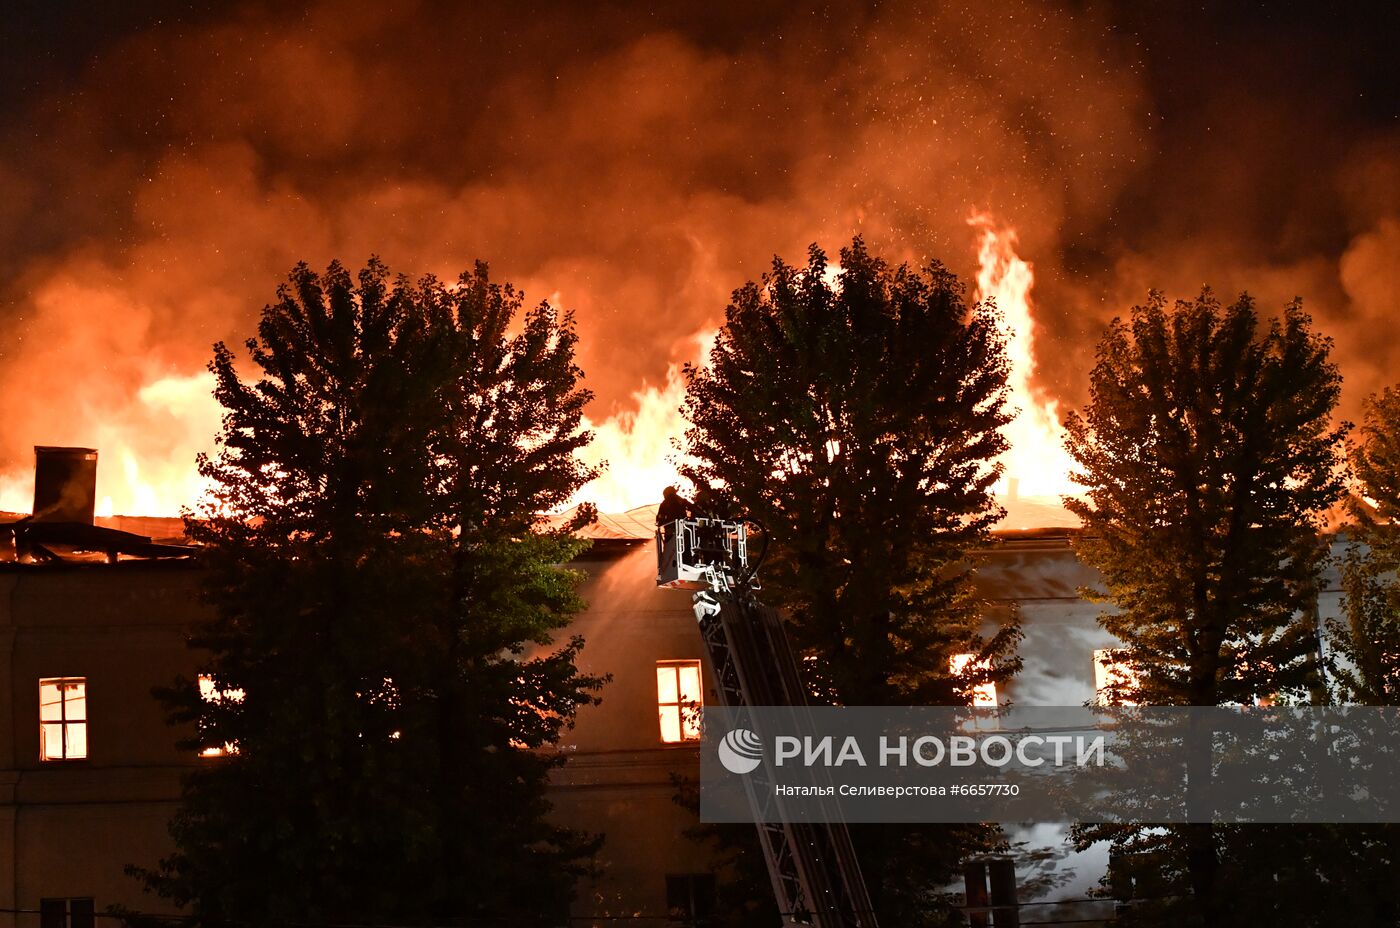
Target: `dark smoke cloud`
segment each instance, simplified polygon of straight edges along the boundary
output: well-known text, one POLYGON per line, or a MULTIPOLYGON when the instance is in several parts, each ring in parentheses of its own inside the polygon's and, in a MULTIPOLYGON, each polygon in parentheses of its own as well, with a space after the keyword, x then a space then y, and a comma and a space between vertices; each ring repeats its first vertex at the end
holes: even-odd
POLYGON ((1083 368, 1091 359, 1081 319, 1095 323, 1140 301, 1149 287, 1187 297, 1207 283, 1224 298, 1248 289, 1269 312, 1300 295, 1322 329, 1335 339, 1346 382, 1343 414, 1355 416, 1363 396, 1400 379, 1400 341, 1391 334, 1400 296, 1400 94, 1400 68, 1390 46, 1400 30, 1400 6, 1365 2, 1345 6, 1294 4, 1123 4, 1115 14, 1116 30, 1134 35, 1142 50, 1149 105, 1144 124, 1150 140, 1148 151, 1105 215, 1060 232, 1060 269, 1042 296, 1046 321, 1060 345, 1073 349, 1048 358, 1052 383, 1073 399, 1083 391, 1083 368))
POLYGON ((939 259, 968 274, 974 257, 968 212, 983 208, 1019 230, 1022 253, 1036 264, 1044 386, 1073 403, 1101 324, 1156 286, 1186 296, 1208 280, 1225 294, 1246 287, 1273 304, 1300 293, 1339 343, 1349 381, 1368 390, 1392 378, 1397 340, 1375 336, 1395 311, 1400 207, 1394 114, 1364 96, 1382 77, 1356 65, 1381 46, 1350 19, 1337 27, 1334 43, 1289 48, 1311 24, 1242 21, 1138 5, 876 4, 752 11, 750 4, 674 13, 637 6, 424 3, 245 4, 193 15, 162 3, 68 36, 76 17, 33 13, 22 53, 5 68, 24 90, 0 96, 0 472, 26 466, 33 442, 93 442, 116 429, 143 463, 184 455, 199 436, 169 437, 183 401, 149 384, 199 373, 214 339, 242 340, 291 263, 383 257, 396 271, 453 275, 480 256, 502 277, 576 311, 585 337, 582 361, 598 397, 595 419, 629 407, 633 391, 694 351, 690 335, 717 323, 731 288, 763 271, 774 252, 796 260, 813 240, 834 251, 856 231, 893 259, 939 259))

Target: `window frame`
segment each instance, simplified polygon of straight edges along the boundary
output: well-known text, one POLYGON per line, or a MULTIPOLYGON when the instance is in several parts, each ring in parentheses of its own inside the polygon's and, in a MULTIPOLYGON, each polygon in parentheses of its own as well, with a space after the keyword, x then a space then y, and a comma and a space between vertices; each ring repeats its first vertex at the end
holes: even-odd
POLYGON ((1124 700, 1118 703, 1109 703, 1108 692, 1117 681, 1135 689, 1138 683, 1136 671, 1125 661, 1107 659, 1114 652, 1125 650, 1122 646, 1103 648, 1092 649, 1091 658, 1093 666, 1093 704, 1102 707, 1117 705, 1128 707, 1137 706, 1134 700, 1124 700))
POLYGON ((658 736, 661 744, 668 747, 674 747, 698 744, 701 737, 698 713, 704 706, 704 679, 703 662, 697 658, 661 660, 655 661, 656 697, 656 707, 658 722, 658 736), (681 669, 694 667, 696 685, 695 700, 683 699, 684 689, 681 683, 681 669), (674 672, 675 701, 663 701, 661 689, 660 672, 670 669, 674 672), (667 739, 666 709, 676 709, 678 740, 667 739), (692 724, 687 718, 687 712, 697 713, 692 724))
POLYGON ((41 928, 47 928, 52 924, 54 917, 58 918, 58 928, 94 928, 96 919, 95 897, 87 896, 80 897, 42 897, 39 904, 39 914, 41 928), (79 913, 74 912, 74 903, 86 903, 87 912, 79 913), (61 905, 63 914, 44 912, 46 908, 52 909, 61 905), (76 920, 82 918, 81 922, 76 920))
MULTIPOLYGON (((201 697, 204 702, 212 704, 220 704, 226 699, 235 703, 241 703, 245 697, 245 692, 241 689, 220 690, 215 687, 212 675, 207 673, 197 673, 196 682, 201 697)), ((219 758, 240 754, 237 742, 225 742, 222 747, 209 746, 199 752, 200 758, 219 758)))
POLYGON ((88 676, 39 677, 38 685, 39 760, 43 764, 80 763, 89 760, 91 753, 89 737, 89 703, 88 676), (59 718, 55 720, 45 720, 44 688, 49 685, 57 685, 59 694, 59 718), (80 685, 82 689, 83 714, 81 719, 68 719, 69 698, 67 694, 73 685, 80 685), (60 755, 49 755, 46 726, 57 725, 61 735, 60 755), (82 729, 83 754, 77 755, 70 754, 70 729, 78 727, 82 729))
MULTIPOLYGON (((994 680, 973 685, 969 706, 973 708, 1000 708, 1000 694, 994 680)), ((949 672, 952 677, 960 679, 971 665, 975 669, 982 670, 991 669, 991 661, 984 659, 979 661, 975 652, 959 652, 949 658, 949 672)))
POLYGON ((665 873, 666 902, 668 925, 692 926, 706 923, 713 918, 716 905, 716 879, 714 874, 709 872, 692 872, 688 873, 665 873), (684 905, 677 905, 680 894, 686 896, 684 905))

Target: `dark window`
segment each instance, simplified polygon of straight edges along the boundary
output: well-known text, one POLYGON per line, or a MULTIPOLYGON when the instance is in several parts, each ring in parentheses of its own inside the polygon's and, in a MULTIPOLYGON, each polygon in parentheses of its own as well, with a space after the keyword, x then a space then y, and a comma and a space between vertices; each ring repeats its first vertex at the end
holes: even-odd
POLYGON ((688 874, 666 874, 666 901, 669 917, 676 923, 686 926, 705 926, 714 913, 715 877, 708 873, 688 874))
POLYGON ((1129 901, 1137 899, 1160 899, 1171 891, 1163 875, 1169 869, 1163 853, 1155 851, 1140 852, 1111 852, 1109 857, 1108 882, 1112 896, 1119 901, 1129 901))
POLYGON ((967 924, 972 928, 987 928, 1019 925, 1019 906, 1014 859, 1006 857, 971 858, 964 862, 967 924))
POLYGON ((75 898, 63 899, 42 899, 40 903, 40 928, 94 928, 95 918, 94 900, 90 898, 75 898))

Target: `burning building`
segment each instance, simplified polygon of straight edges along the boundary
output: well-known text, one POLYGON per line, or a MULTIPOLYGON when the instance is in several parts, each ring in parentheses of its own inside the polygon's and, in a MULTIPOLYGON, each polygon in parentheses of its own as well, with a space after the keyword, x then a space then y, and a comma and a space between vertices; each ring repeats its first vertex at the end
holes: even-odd
MULTIPOLYGON (((154 912, 162 907, 123 872, 126 864, 150 864, 170 849, 166 825, 180 798, 180 777, 194 765, 220 763, 219 751, 200 756, 180 751, 151 688, 197 670, 197 656, 185 647, 188 628, 206 615, 197 595, 202 577, 196 552, 180 543, 176 519, 90 518, 96 451, 38 448, 35 511, 0 517, 0 687, 10 708, 0 722, 0 926, 81 928, 110 904, 154 912)), ((572 565, 587 575, 580 592, 589 605, 570 630, 588 641, 579 661, 584 672, 612 674, 601 705, 585 708, 559 746, 569 759, 550 789, 558 821, 606 836, 596 881, 580 885, 574 924, 604 926, 632 916, 684 926, 705 913, 715 891, 709 849, 687 834, 696 820, 676 799, 675 778, 698 775, 698 731, 684 708, 717 699, 688 596, 656 587, 651 508, 604 516, 589 529, 594 549, 572 565)), ((1074 527, 1063 524, 1028 530, 1006 528, 982 560, 976 578, 992 624, 1016 610, 1024 627, 1023 671, 1002 689, 982 687, 976 697, 982 704, 1077 705, 1093 698, 1112 672, 1098 652, 1115 646, 1078 590, 1097 582, 1069 548, 1074 527)), ((1054 890, 1015 898, 1038 921, 1111 920, 1115 901, 1086 899, 1108 865, 1103 852, 1069 853, 1059 825, 1013 830, 1013 838, 1048 853, 993 867, 992 887, 1005 901, 1011 865, 1022 885, 1040 885, 1049 874, 1054 890)), ((1320 602, 1321 619, 1336 615, 1339 593, 1333 576, 1320 602)), ((980 900, 972 876, 986 880, 985 862, 969 862, 969 901, 980 900)), ((1045 511, 1021 510, 1016 518, 1047 518, 1045 511)))
MULTIPOLYGON (((1081 702, 1095 690, 1094 650, 1110 646, 1076 589, 1093 582, 1067 544, 1075 529, 1056 497, 1070 488, 1057 410, 1078 401, 1102 323, 1155 288, 1190 294, 1204 281, 1276 306, 1301 293, 1347 369, 1346 412, 1393 378, 1400 353, 1392 328, 1400 263, 1400 172, 1394 110, 1396 5, 1056 4, 1025 0, 932 5, 913 0, 844 5, 487 3, 239 2, 197 12, 140 0, 93 10, 23 3, 0 29, 0 510, 0 674, 0 924, 80 924, 93 904, 148 905, 120 865, 157 858, 183 769, 218 759, 180 756, 148 690, 194 664, 182 630, 198 617, 199 568, 172 516, 204 491, 193 460, 210 447, 221 417, 205 367, 212 341, 240 342, 287 267, 381 254, 393 268, 450 277, 478 255, 531 294, 576 313, 590 389, 591 462, 611 466, 581 497, 623 514, 674 480, 669 441, 681 431, 682 363, 701 359, 732 286, 763 274, 768 257, 863 234, 881 255, 918 265, 940 256, 998 305, 1008 322, 1016 419, 999 496, 1010 512, 979 576, 986 598, 1022 612, 1026 669, 1010 686, 1021 703, 1081 702), (33 469, 30 441, 99 446, 43 448, 33 469)), ((703 889, 704 862, 688 839, 666 775, 693 768, 694 747, 676 706, 709 686, 686 602, 650 586, 649 516, 606 518, 587 570, 584 662, 615 675, 604 704, 581 716, 557 790, 559 815, 609 835, 604 876, 579 911, 660 914, 703 889)), ((1082 891, 1103 867, 1085 862, 1072 888, 1082 891)), ((1335 577, 1321 610, 1336 611, 1335 577)))

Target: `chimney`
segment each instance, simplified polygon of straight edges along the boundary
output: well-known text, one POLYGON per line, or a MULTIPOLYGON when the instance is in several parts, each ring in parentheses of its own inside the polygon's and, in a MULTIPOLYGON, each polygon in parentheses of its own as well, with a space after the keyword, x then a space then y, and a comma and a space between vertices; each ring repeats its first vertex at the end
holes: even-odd
POLYGON ((74 522, 92 525, 94 520, 97 462, 97 449, 68 447, 34 446, 36 460, 33 522, 74 522))

